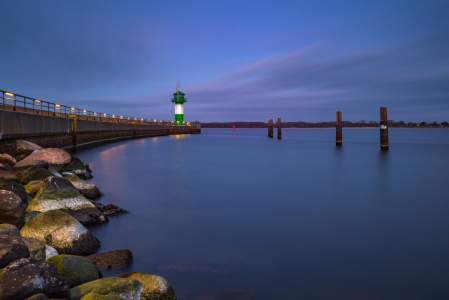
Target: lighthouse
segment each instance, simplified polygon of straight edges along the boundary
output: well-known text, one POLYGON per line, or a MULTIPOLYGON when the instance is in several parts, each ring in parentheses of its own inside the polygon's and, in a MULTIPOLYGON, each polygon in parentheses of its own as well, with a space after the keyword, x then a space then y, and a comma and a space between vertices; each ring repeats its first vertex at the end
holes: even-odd
POLYGON ((170 101, 175 103, 175 125, 183 125, 184 121, 183 108, 183 103, 188 101, 185 97, 185 94, 180 91, 180 81, 178 76, 177 92, 173 93, 173 97, 170 101))

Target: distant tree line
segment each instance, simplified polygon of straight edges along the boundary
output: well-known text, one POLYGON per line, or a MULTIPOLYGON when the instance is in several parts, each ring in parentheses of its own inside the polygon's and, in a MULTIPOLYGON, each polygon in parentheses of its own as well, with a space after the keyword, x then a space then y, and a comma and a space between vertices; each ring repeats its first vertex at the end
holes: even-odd
MULTIPOLYGON (((237 128, 268 128, 268 123, 260 122, 245 122, 241 121, 239 122, 221 122, 201 123, 201 128, 231 128, 234 126, 237 128)), ((420 128, 436 128, 449 127, 448 122, 437 123, 436 121, 429 123, 424 122, 418 123, 410 122, 406 123, 403 121, 396 122, 390 119, 388 122, 389 127, 420 128)), ((299 121, 297 122, 282 122, 281 128, 317 128, 336 127, 336 121, 324 122, 318 122, 316 123, 299 121)), ((366 122, 364 119, 358 122, 342 121, 342 127, 379 127, 379 123, 376 121, 372 121, 366 122)), ((277 126, 275 122, 274 127, 277 126)))

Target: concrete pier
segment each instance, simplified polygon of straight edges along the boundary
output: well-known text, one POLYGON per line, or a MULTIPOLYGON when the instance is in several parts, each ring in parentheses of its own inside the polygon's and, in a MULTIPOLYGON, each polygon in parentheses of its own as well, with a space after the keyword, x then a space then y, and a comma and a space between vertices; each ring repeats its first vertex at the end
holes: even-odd
POLYGON ((168 124, 144 124, 109 122, 82 119, 75 116, 70 118, 39 114, 6 110, 0 110, 0 153, 7 153, 17 139, 28 140, 45 148, 60 148, 71 151, 111 142, 129 139, 146 137, 183 134, 194 134, 201 133, 201 124, 198 122, 191 125, 176 126, 168 124))

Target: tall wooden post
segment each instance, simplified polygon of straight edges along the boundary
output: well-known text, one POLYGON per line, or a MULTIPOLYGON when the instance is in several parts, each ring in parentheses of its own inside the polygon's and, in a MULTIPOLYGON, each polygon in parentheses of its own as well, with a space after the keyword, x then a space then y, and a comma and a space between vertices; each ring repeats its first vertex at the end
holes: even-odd
POLYGON ((281 139, 281 118, 278 118, 277 130, 278 132, 278 139, 281 139))
POLYGON ((72 123, 73 133, 73 137, 72 139, 73 143, 73 147, 72 151, 74 152, 76 151, 77 141, 77 124, 76 115, 69 115, 69 118, 72 118, 73 122, 72 123))
POLYGON ((273 136, 273 121, 271 118, 268 123, 268 136, 272 138, 273 136))
POLYGON ((342 113, 341 111, 337 111, 336 131, 336 144, 337 146, 341 146, 342 144, 342 113))
POLYGON ((388 128, 387 111, 387 107, 380 107, 380 118, 381 116, 380 125, 380 130, 381 146, 381 150, 387 150, 389 149, 388 132, 388 128))

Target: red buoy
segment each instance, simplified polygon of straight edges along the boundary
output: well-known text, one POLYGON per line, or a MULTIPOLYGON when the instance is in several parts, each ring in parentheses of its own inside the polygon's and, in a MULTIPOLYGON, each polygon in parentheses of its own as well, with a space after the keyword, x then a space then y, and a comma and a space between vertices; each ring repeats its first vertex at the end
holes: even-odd
POLYGON ((235 131, 235 124, 233 127, 233 131, 235 131))

